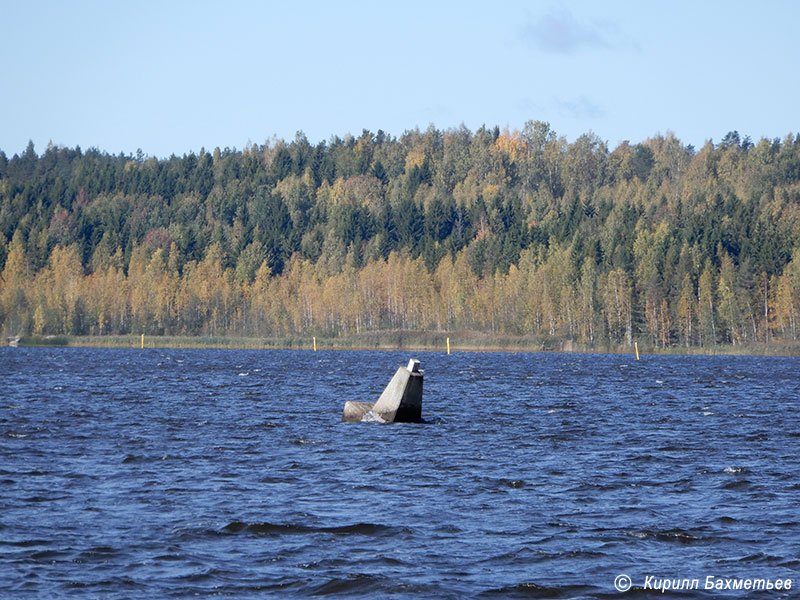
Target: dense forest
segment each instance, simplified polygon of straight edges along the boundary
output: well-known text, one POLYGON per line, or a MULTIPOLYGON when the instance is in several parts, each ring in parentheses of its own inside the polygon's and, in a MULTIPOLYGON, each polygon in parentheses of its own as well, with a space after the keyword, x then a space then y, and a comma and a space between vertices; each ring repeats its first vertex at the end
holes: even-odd
POLYGON ((54 334, 97 335, 133 333, 246 337, 340 335, 379 330, 478 331, 591 348, 697 346, 794 342, 800 335, 800 134, 756 143, 734 132, 697 150, 671 134, 613 148, 590 132, 569 143, 546 123, 530 121, 519 132, 493 128, 410 131, 397 138, 378 131, 311 144, 301 132, 289 143, 277 140, 239 150, 218 149, 162 159, 51 146, 38 155, 32 142, 21 155, 0 154, 0 326, 5 335, 54 334))

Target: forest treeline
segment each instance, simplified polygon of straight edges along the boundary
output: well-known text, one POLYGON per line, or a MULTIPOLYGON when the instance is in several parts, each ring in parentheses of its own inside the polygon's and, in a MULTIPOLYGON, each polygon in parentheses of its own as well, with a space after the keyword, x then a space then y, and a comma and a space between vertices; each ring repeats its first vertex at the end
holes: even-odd
POLYGON ((158 158, 49 146, 40 156, 32 144, 11 159, 0 151, 0 324, 5 335, 50 334, 100 335, 129 333, 232 336, 342 335, 373 330, 401 329, 447 331, 470 330, 571 342, 590 348, 644 344, 656 347, 791 342, 800 337, 800 134, 755 142, 734 132, 697 150, 671 134, 613 148, 590 132, 569 143, 546 123, 531 120, 518 132, 493 128, 410 131, 399 137, 369 131, 312 145, 301 132, 291 141, 158 158))

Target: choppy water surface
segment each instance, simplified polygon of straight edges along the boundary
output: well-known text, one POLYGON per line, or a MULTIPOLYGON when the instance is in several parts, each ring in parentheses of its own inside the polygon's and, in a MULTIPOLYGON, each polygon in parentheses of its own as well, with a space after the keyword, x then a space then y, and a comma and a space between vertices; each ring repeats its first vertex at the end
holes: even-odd
POLYGON ((423 414, 432 424, 340 423, 344 400, 374 400, 411 353, 185 350, 30 349, 0 349, 0 596, 14 598, 109 598, 298 596, 606 598, 660 596, 645 589, 646 577, 700 579, 700 588, 689 596, 744 596, 745 592, 703 591, 705 577, 791 579, 792 591, 770 591, 765 598, 792 597, 800 590, 800 411, 800 360, 791 358, 649 357, 539 354, 415 354, 425 371, 423 414), (615 577, 625 573, 634 587, 623 595, 614 590, 615 577))

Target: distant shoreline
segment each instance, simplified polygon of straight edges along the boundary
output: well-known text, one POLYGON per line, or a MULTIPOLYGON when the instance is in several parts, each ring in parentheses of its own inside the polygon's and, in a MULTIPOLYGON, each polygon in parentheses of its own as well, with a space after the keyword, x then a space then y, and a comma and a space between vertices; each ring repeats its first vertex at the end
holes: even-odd
MULTIPOLYGON (((123 348, 150 348, 271 349, 314 350, 315 342, 317 351, 338 350, 413 351, 447 352, 447 342, 449 337, 451 352, 542 352, 612 354, 635 354, 635 348, 624 346, 584 346, 569 341, 518 336, 489 335, 478 332, 456 332, 452 333, 408 331, 379 331, 336 337, 255 337, 241 338, 218 336, 173 336, 139 335, 83 336, 22 336, 17 344, 22 347, 72 347, 123 348)), ((670 355, 709 355, 790 356, 800 356, 800 345, 774 344, 720 345, 709 347, 653 347, 643 343, 639 345, 639 354, 670 355)))

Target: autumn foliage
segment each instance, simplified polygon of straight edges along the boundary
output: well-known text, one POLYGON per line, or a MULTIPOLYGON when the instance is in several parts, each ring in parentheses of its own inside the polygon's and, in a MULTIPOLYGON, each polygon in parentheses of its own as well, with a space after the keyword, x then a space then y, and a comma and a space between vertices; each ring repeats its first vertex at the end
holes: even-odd
POLYGON ((240 151, 226 149, 161 159, 50 147, 39 157, 32 146, 9 159, 0 151, 0 325, 5 335, 48 334, 102 335, 131 333, 230 336, 340 335, 393 329, 436 331, 470 330, 575 343, 587 347, 628 347, 635 341, 655 347, 792 342, 800 337, 800 136, 754 143, 734 132, 697 150, 670 134, 610 149, 592 133, 570 143, 541 122, 528 122, 522 131, 414 130, 396 139, 378 132, 311 145, 301 133, 290 144, 276 140, 240 151))

